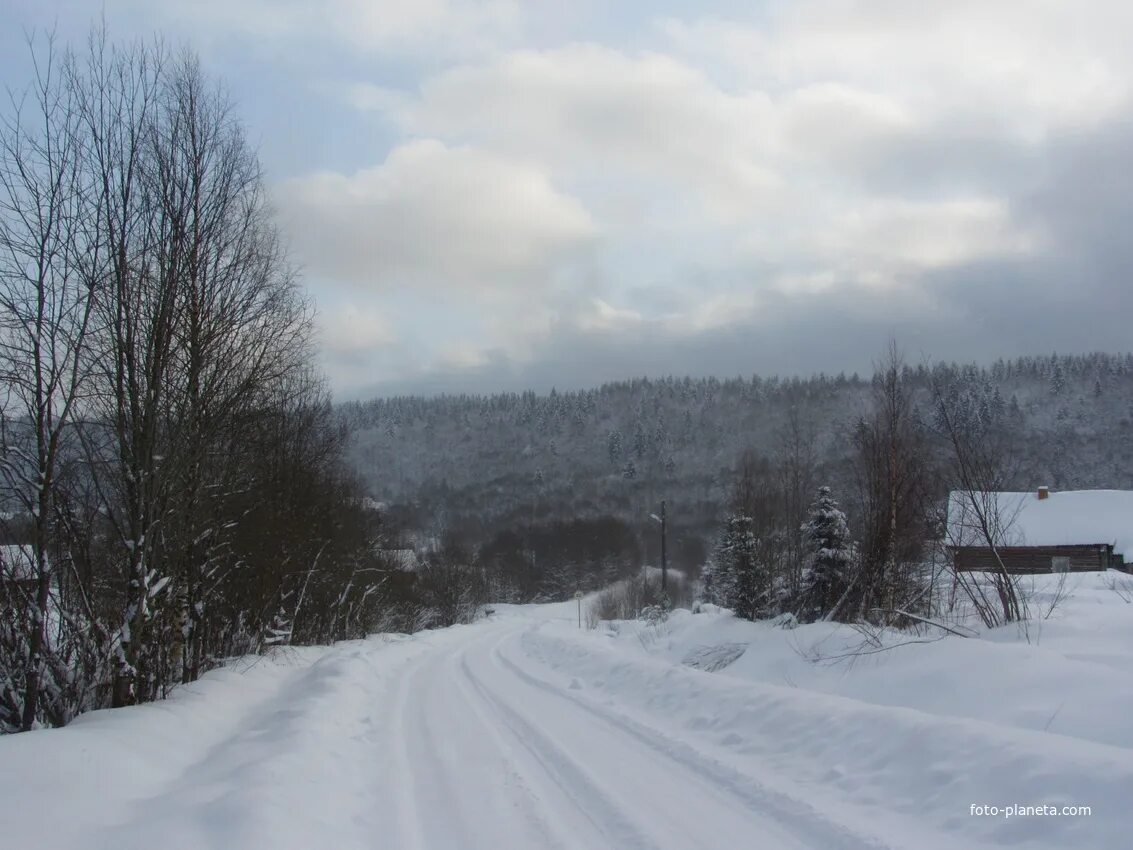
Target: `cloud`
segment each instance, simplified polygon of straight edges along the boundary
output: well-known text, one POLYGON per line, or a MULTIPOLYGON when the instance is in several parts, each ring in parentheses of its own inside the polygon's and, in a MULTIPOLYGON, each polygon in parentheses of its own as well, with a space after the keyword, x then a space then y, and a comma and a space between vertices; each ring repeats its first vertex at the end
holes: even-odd
POLYGON ((676 51, 697 61, 721 63, 747 83, 773 90, 783 90, 818 81, 832 81, 894 97, 929 119, 946 114, 981 118, 996 130, 1034 141, 1058 127, 1084 126, 1104 119, 1125 103, 1129 97, 1131 60, 1124 35, 1133 25, 1133 7, 1113 0, 1037 4, 1029 0, 955 0, 949 3, 911 4, 895 0, 809 0, 773 8, 761 25, 710 17, 663 20, 658 25, 676 51))
POLYGON ((1007 205, 996 199, 975 198, 938 202, 880 199, 864 200, 844 216, 819 244, 828 263, 853 271, 858 280, 883 283, 890 274, 914 274, 961 265, 990 257, 1027 256, 1037 248, 1038 236, 1023 231, 1013 223, 1007 205))
POLYGON ((539 390, 585 388, 628 377, 674 375, 798 374, 867 371, 893 333, 914 360, 948 340, 965 343, 971 356, 998 354, 997 343, 977 327, 957 330, 942 314, 926 313, 915 295, 860 294, 838 291, 786 297, 767 292, 757 300, 739 288, 728 298, 713 299, 703 310, 683 317, 702 320, 694 325, 675 316, 594 324, 586 315, 564 316, 549 327, 530 357, 522 357, 497 349, 484 351, 481 361, 470 355, 464 364, 432 362, 426 370, 394 375, 355 387, 359 396, 413 392, 466 392, 535 389, 539 390))
MULTIPOLYGON (((111 30, 126 37, 161 29, 202 49, 208 71, 227 81, 261 149, 288 243, 318 299, 325 360, 338 390, 586 386, 631 374, 866 369, 890 332, 911 352, 966 359, 1037 351, 1127 347, 1127 316, 1133 314, 1133 242, 1125 231, 1133 212, 1133 4, 1117 0, 908 3, 904 0, 799 0, 771 3, 533 4, 510 0, 329 0, 202 0, 190 4, 107 0, 111 30)), ((80 44, 89 15, 73 0, 27 1, 9 15, 29 27, 59 21, 67 37, 80 44)), ((26 70, 6 56, 15 79, 26 70)))
POLYGON ((294 43, 299 50, 308 50, 313 42, 344 47, 363 53, 432 58, 474 55, 516 38, 522 28, 521 5, 515 0, 348 0, 330 0, 318 3, 295 0, 198 0, 192 3, 167 4, 155 10, 149 3, 140 4, 135 0, 124 0, 120 5, 173 20, 183 29, 279 43, 294 43))
POLYGON ((702 72, 659 53, 632 55, 597 44, 574 44, 555 49, 511 51, 485 62, 457 67, 424 80, 418 98, 392 110, 406 132, 458 140, 486 146, 510 155, 536 159, 566 173, 594 178, 597 171, 614 186, 635 178, 695 193, 708 207, 724 211, 778 187, 778 176, 762 164, 760 153, 766 148, 771 102, 760 93, 729 93, 712 84, 702 72))
MULTIPOLYGON (((774 90, 724 86, 685 62, 656 53, 631 54, 595 44, 577 44, 555 49, 517 51, 429 76, 416 95, 371 92, 368 104, 391 115, 407 133, 432 135, 536 163, 582 191, 603 229, 622 238, 677 243, 697 261, 722 252, 740 261, 756 249, 770 262, 847 264, 834 254, 867 239, 865 258, 886 267, 868 271, 877 280, 897 265, 907 275, 921 259, 923 269, 1003 252, 1022 253, 1037 243, 1009 220, 1011 212, 992 184, 959 152, 973 148, 973 139, 941 136, 937 117, 925 115, 893 95, 835 81, 809 79, 774 90), (887 223, 901 230, 889 236, 878 231, 887 223), (933 172, 943 162, 948 175, 933 172)), ((985 143, 983 152, 1005 160, 1013 155, 985 143)))
MULTIPOLYGON (((348 304, 319 312, 316 322, 322 365, 335 386, 339 389, 364 384, 375 379, 375 362, 394 361, 404 366, 402 351, 406 342, 395 328, 390 314, 379 306, 348 304)), ((378 374, 385 376, 396 374, 393 362, 388 362, 387 367, 378 374)))
MULTIPOLYGON (((1111 312, 1091 320, 1098 304, 1129 301, 1115 292, 1129 260, 1128 240, 1115 223, 1127 220, 1133 195, 1122 175, 1133 172, 1126 119, 1133 101, 1133 59, 1123 35, 1133 28, 1133 7, 1122 3, 1038 4, 1025 0, 912 4, 890 0, 802 0, 770 6, 742 21, 713 16, 634 22, 636 35, 618 37, 574 23, 570 39, 502 37, 404 80, 361 73, 339 98, 396 138, 385 160, 370 169, 310 174, 283 186, 283 206, 302 257, 321 275, 389 294, 404 286, 458 296, 477 332, 454 335, 450 323, 418 351, 400 377, 427 389, 584 385, 629 374, 865 369, 891 332, 941 357, 996 356, 1124 338, 1111 312), (1095 326, 1090 332, 1068 331, 1068 317, 1095 326)), ((381 385, 404 388, 387 369, 381 385)))
POLYGON ((584 303, 573 319, 573 323, 580 329, 586 331, 618 332, 638 326, 643 320, 642 314, 635 310, 615 307, 600 298, 593 298, 584 303))
POLYGON ((890 97, 840 83, 828 81, 801 86, 781 97, 779 115, 782 151, 793 157, 805 157, 817 162, 838 165, 859 165, 887 152, 897 143, 908 140, 921 131, 920 122, 911 110, 890 97))
POLYGON ((556 189, 546 174, 536 166, 469 147, 451 147, 434 140, 419 140, 396 147, 382 164, 350 174, 322 172, 284 182, 277 191, 278 205, 298 256, 310 273, 378 290, 406 286, 452 291, 542 287, 549 284, 562 266, 586 250, 599 234, 582 203, 556 189))
POLYGON ((347 358, 372 353, 377 349, 387 347, 397 343, 399 339, 388 317, 377 309, 362 309, 355 305, 349 305, 334 312, 318 316, 321 340, 324 349, 333 355, 347 358))

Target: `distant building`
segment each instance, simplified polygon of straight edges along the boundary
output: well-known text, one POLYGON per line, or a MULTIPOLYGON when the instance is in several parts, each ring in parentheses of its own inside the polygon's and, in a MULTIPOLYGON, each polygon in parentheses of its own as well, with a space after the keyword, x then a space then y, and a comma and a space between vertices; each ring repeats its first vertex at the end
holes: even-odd
POLYGON ((953 492, 949 498, 947 546, 954 556, 956 569, 973 571, 998 569, 996 552, 1008 572, 1020 574, 1063 572, 1101 571, 1109 568, 1130 571, 1126 558, 1133 563, 1133 491, 1093 490, 1053 492, 1044 487, 1028 493, 1016 492, 981 493, 953 492), (987 518, 996 545, 993 552, 981 527, 981 515, 987 518))

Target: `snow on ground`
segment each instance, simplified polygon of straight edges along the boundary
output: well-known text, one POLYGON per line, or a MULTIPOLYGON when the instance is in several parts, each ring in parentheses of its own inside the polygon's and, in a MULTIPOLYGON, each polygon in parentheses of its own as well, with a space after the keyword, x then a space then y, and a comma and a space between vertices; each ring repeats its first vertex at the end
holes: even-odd
POLYGON ((1116 848, 1128 846, 1128 801, 1133 791, 1133 696, 1128 674, 1133 657, 1133 607, 1108 588, 1106 576, 1070 576, 1071 596, 1025 640, 1014 630, 900 646, 875 654, 835 660, 862 642, 849 628, 814 624, 790 630, 738 621, 725 612, 677 613, 657 627, 631 621, 578 630, 576 605, 497 606, 494 616, 475 625, 279 653, 212 672, 163 703, 84 716, 69 727, 0 738, 0 846, 27 848, 267 848, 491 848, 907 848, 1116 848), (1091 805, 1089 816, 972 816, 971 805, 1091 805))
POLYGON ((1114 581, 1125 582, 1133 599, 1133 576, 1113 572, 1065 574, 1064 598, 1044 620, 1060 578, 1056 576, 1019 576, 1036 618, 1022 635, 1018 626, 1003 627, 970 640, 951 638, 940 640, 889 633, 884 653, 854 655, 865 639, 852 628, 835 624, 814 624, 790 630, 742 621, 726 613, 693 615, 679 610, 659 629, 636 623, 616 624, 623 648, 642 650, 645 643, 649 654, 679 664, 691 654, 733 644, 746 649, 724 672, 731 677, 844 696, 881 705, 901 706, 949 716, 982 720, 1034 731, 1045 731, 1133 749, 1133 604, 1127 604, 1109 586, 1114 581))

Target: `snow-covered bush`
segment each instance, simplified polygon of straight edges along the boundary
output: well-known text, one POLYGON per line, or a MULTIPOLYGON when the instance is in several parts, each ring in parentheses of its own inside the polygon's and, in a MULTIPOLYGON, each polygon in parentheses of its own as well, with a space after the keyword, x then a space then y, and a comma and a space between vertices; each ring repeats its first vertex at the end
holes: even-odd
POLYGON ((592 629, 602 621, 647 619, 646 612, 651 612, 648 616, 665 618, 674 607, 689 607, 692 603, 691 586, 682 574, 674 572, 667 577, 667 591, 662 592, 659 578, 644 573, 615 583, 595 595, 587 608, 587 622, 592 629))
POLYGON ((669 615, 669 610, 665 605, 657 604, 649 605, 641 609, 638 615, 638 619, 650 625, 658 625, 666 621, 669 615))

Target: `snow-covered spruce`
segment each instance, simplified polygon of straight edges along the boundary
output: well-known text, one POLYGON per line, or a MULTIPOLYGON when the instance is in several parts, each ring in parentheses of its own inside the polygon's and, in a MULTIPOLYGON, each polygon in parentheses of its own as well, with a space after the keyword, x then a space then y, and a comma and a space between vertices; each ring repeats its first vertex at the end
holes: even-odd
POLYGON ((845 514, 841 511, 828 486, 822 486, 811 506, 809 519, 803 526, 804 542, 808 550, 801 580, 798 616, 803 622, 811 622, 828 617, 836 613, 835 609, 849 588, 851 582, 852 546, 850 534, 845 514))

